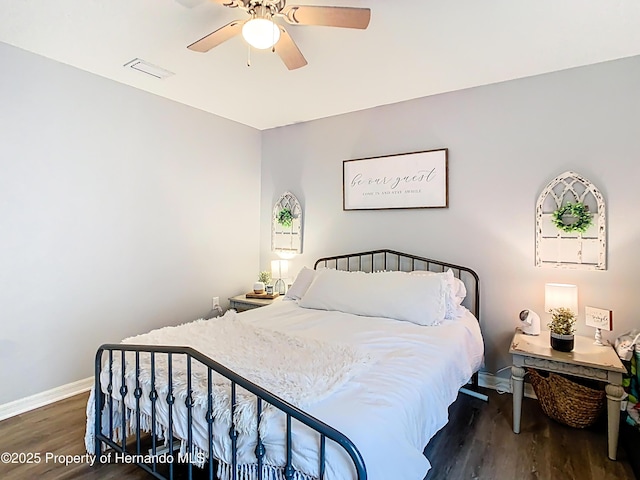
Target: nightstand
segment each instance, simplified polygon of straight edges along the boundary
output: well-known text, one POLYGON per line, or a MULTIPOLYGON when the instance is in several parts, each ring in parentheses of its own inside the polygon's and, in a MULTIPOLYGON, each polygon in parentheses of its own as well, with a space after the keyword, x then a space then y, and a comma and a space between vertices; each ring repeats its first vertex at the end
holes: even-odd
POLYGON ((283 297, 279 296, 273 299, 246 298, 245 294, 242 294, 229 298, 230 304, 230 308, 235 310, 239 313, 248 310, 262 307, 267 306, 275 302, 279 301, 283 297))
POLYGON ((607 412, 608 416, 608 455, 611 460, 616 460, 619 429, 621 401, 623 397, 622 376, 626 370, 612 346, 595 346, 592 337, 575 336, 575 346, 572 352, 562 352, 551 349, 549 331, 544 331, 538 336, 527 335, 517 330, 513 338, 509 352, 513 357, 512 375, 513 393, 513 432, 520 433, 520 426, 525 368, 530 368, 596 380, 606 383, 607 412))

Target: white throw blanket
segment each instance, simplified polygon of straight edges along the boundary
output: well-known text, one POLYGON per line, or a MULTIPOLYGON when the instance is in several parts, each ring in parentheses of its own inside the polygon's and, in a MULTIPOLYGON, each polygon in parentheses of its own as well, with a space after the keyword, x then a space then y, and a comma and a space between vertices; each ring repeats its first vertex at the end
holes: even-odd
MULTIPOLYGON (((189 346, 296 406, 305 408, 327 397, 370 364, 370 357, 351 346, 294 337, 283 333, 250 325, 238 320, 234 311, 229 311, 223 317, 209 320, 200 320, 175 327, 166 327, 123 340, 124 344, 189 346)), ((183 439, 187 439, 185 401, 187 393, 186 359, 184 355, 173 355, 172 361, 174 406, 173 436, 183 439)), ((230 381, 213 371, 213 402, 216 430, 227 432, 230 425, 230 381)), ((241 434, 255 436, 257 420, 255 396, 239 387, 236 391, 235 429, 241 434)), ((207 368, 192 359, 191 366, 194 421, 206 425, 204 417, 207 409, 207 368)), ((166 354, 157 353, 155 357, 155 388, 163 408, 157 408, 156 432, 162 437, 167 432, 166 397, 168 393, 166 354)), ((141 400, 141 429, 151 432, 151 403, 149 399, 151 388, 150 354, 141 352, 139 381, 143 394, 141 400)), ((133 393, 136 387, 135 370, 135 353, 126 353, 125 381, 129 390, 125 398, 128 434, 135 432, 135 399, 133 393)), ((117 442, 121 437, 120 387, 121 383, 121 352, 113 352, 112 382, 114 399, 114 438, 117 442)), ((87 409, 87 433, 85 441, 88 452, 93 453, 93 394, 87 409)), ((264 435, 275 408, 266 405, 261 418, 261 434, 264 435)), ((108 356, 104 355, 101 379, 102 390, 106 392, 109 382, 108 356)), ((224 462, 231 463, 228 449, 223 446, 214 446, 213 456, 224 462)), ((196 450, 208 455, 208 442, 195 435, 194 439, 196 450)), ((108 415, 103 415, 103 431, 108 434, 108 415)), ((220 439, 223 444, 229 441, 227 434, 220 439)))

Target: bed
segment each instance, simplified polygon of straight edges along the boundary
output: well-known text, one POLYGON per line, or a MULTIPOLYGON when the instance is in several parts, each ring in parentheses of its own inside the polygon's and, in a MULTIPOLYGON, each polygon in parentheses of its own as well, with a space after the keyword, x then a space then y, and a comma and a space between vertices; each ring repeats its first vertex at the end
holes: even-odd
POLYGON ((448 408, 462 387, 473 393, 484 354, 479 324, 479 284, 477 274, 468 268, 386 249, 319 259, 313 268, 301 271, 286 297, 273 305, 237 314, 231 310, 222 317, 154 331, 113 344, 103 345, 95 356, 95 385, 87 407, 87 450, 100 460, 135 463, 157 478, 173 478, 177 473, 223 479, 342 480, 423 479, 431 466, 422 451, 432 436, 447 423, 448 408))

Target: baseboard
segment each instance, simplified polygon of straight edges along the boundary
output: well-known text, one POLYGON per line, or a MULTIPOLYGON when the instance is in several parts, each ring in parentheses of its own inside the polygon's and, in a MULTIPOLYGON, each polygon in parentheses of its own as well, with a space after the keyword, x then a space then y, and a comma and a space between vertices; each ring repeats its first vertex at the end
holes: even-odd
MULTIPOLYGON (((479 372, 478 379, 479 386, 493 389, 501 393, 512 393, 511 380, 508 378, 501 377, 485 372, 479 372)), ((525 382, 524 387, 524 395, 529 398, 538 399, 531 385, 525 382)))
MULTIPOLYGON (((89 377, 84 379, 43 392, 21 399, 1 405, 0 406, 0 421, 26 412, 67 398, 88 391, 93 385, 94 377, 89 377)), ((486 372, 479 372, 479 386, 493 389, 502 393, 512 393, 511 384, 510 379, 496 376, 486 372)), ((524 396, 531 398, 537 398, 530 384, 525 383, 524 396)))
POLYGON ((94 377, 90 377, 64 385, 24 398, 0 405, 0 421, 26 412, 70 397, 90 390, 94 383, 94 377))

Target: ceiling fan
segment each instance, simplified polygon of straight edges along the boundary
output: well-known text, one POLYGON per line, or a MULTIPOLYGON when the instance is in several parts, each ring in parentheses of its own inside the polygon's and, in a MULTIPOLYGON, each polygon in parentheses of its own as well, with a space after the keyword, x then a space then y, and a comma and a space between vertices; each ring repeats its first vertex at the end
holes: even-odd
POLYGON ((276 52, 290 71, 308 65, 306 60, 291 37, 282 26, 274 22, 274 18, 282 18, 288 23, 294 25, 314 25, 361 29, 366 29, 369 24, 371 12, 369 8, 295 5, 286 6, 286 0, 211 0, 224 6, 232 8, 241 8, 252 16, 247 20, 235 20, 209 34, 188 46, 188 49, 198 52, 206 52, 240 33, 251 46, 260 49, 266 49, 270 48, 276 52))

